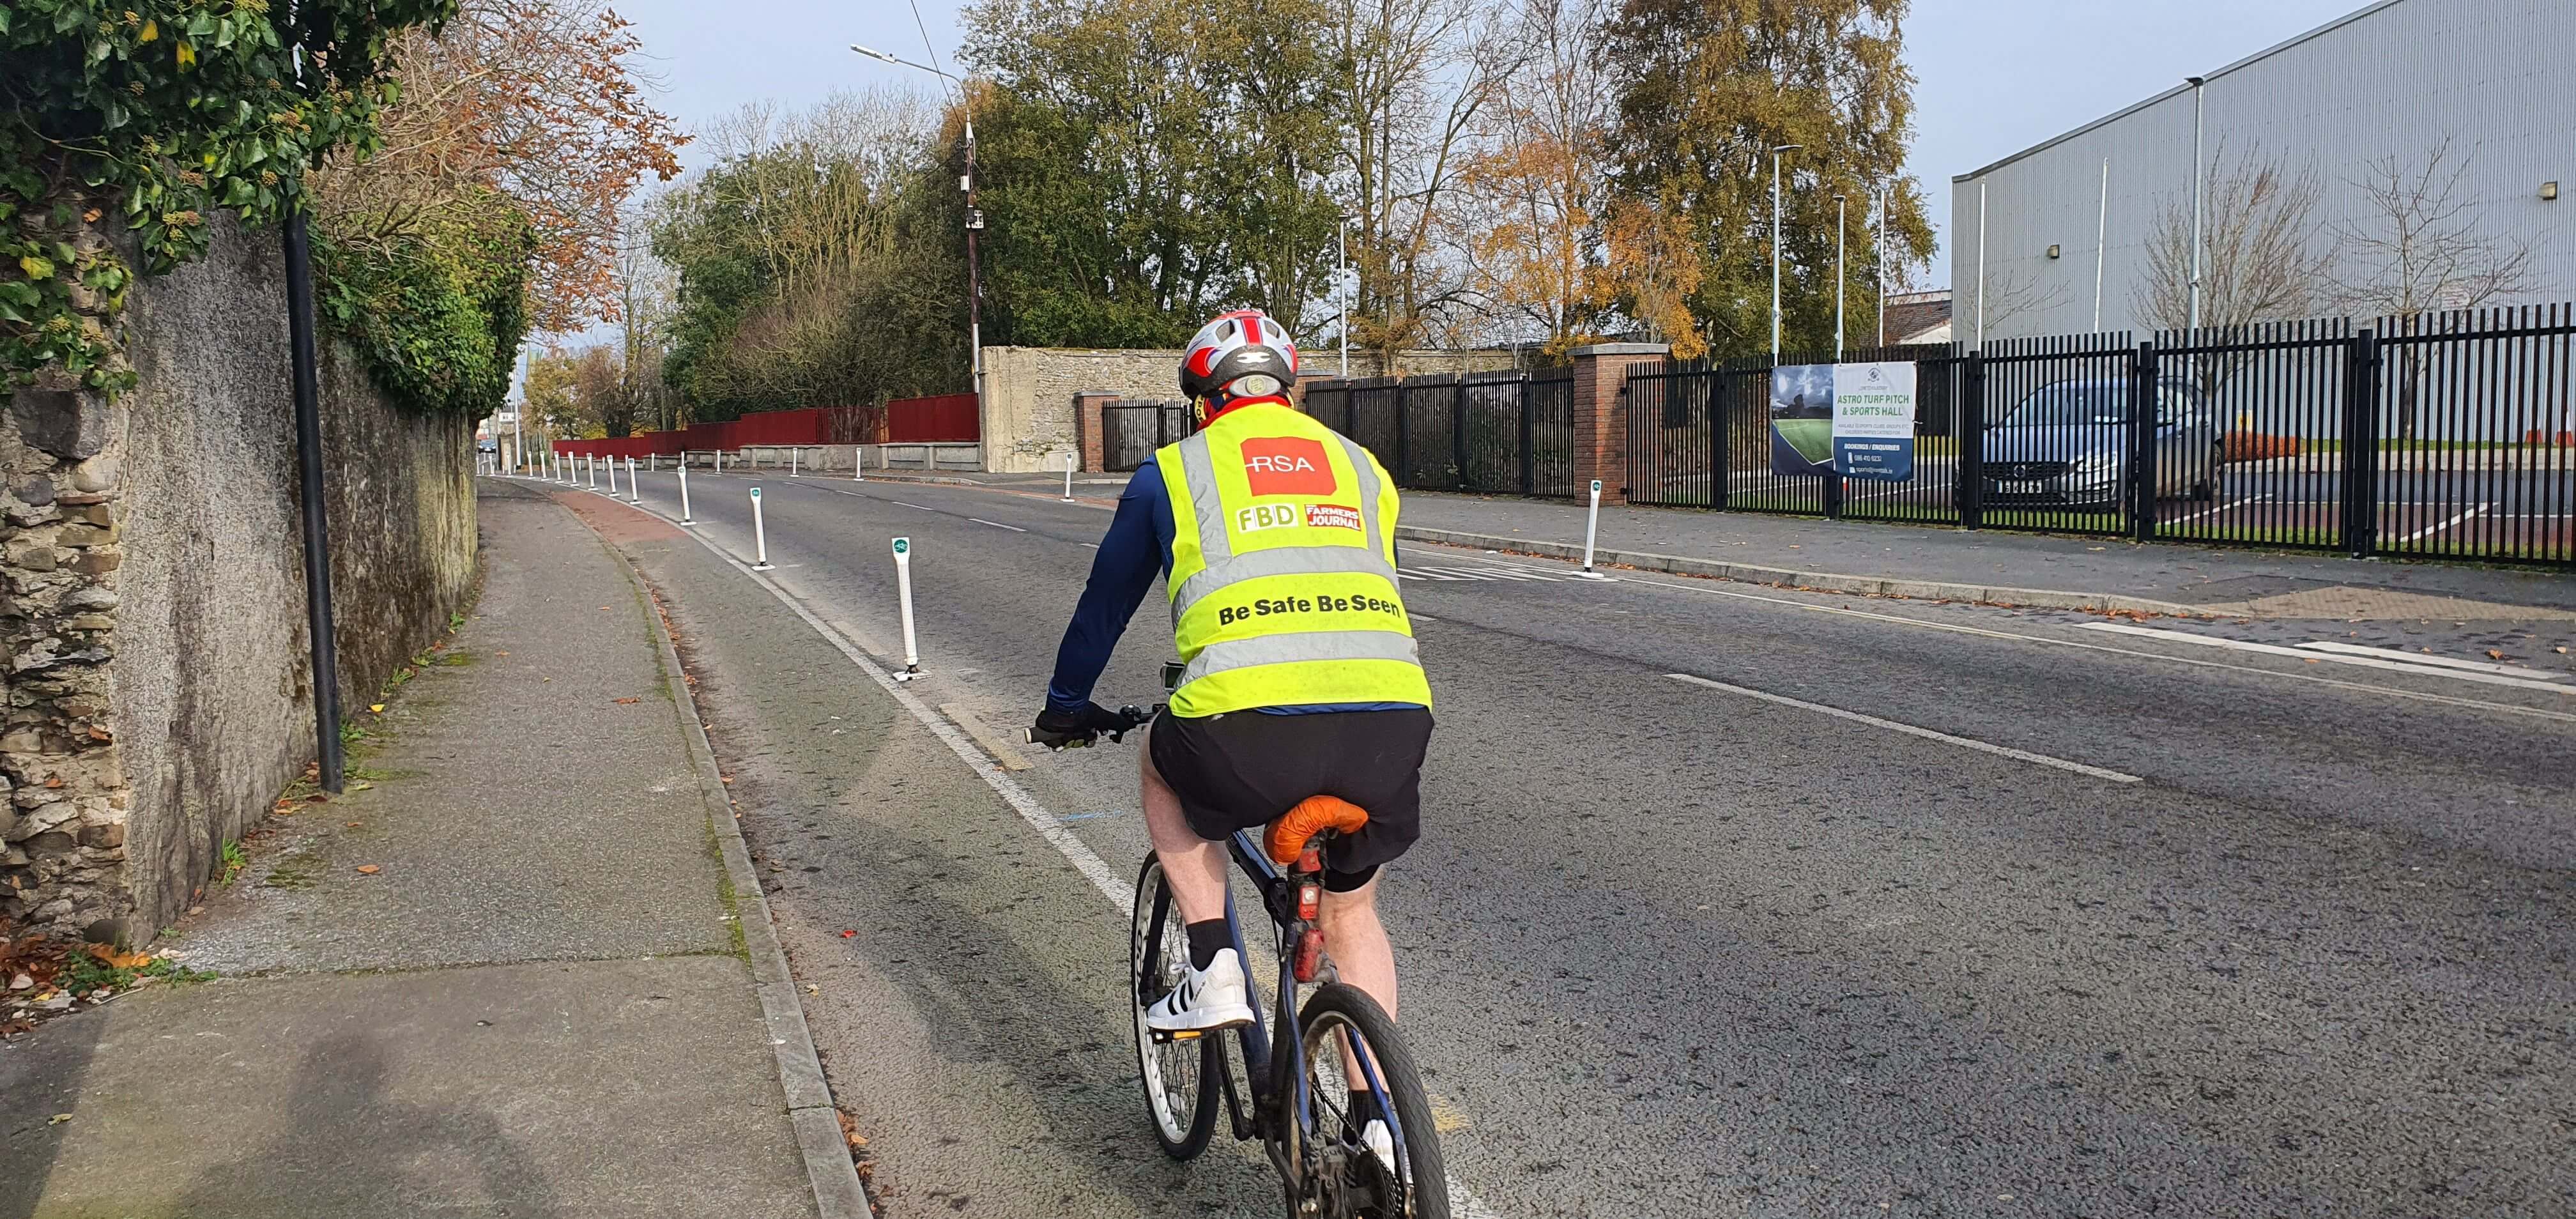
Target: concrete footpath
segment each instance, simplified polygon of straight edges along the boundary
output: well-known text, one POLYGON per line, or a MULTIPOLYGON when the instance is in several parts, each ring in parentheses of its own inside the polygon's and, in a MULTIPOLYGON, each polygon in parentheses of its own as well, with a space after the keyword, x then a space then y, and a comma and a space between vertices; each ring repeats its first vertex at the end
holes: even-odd
MULTIPOLYGON (((1691 509, 1615 506, 1602 509, 1594 562, 1602 566, 1737 580, 1839 593, 1997 603, 2025 607, 2254 618, 2528 620, 2576 620, 2576 578, 2563 573, 2458 564, 2357 560, 2335 555, 2129 540, 1691 509)), ((1407 491, 1400 539, 1582 559, 1586 510, 1580 503, 1407 491)), ((869 477, 959 484, 1050 498, 1063 494, 1062 475, 911 475, 897 471, 869 477)), ((1085 474, 1076 476, 1075 497, 1095 505, 1113 502, 1126 477, 1085 474)))
POLYGON ((284 804, 238 874, 157 944, 217 981, 147 988, 0 1046, 0 1216, 46 1219, 279 1219, 294 1216, 709 1216, 845 1219, 869 1214, 758 886, 661 622, 626 567, 571 515, 530 488, 484 481, 480 506, 488 577, 479 605, 443 651, 382 702, 351 691, 350 713, 371 735, 352 750, 350 791, 328 801, 284 804))

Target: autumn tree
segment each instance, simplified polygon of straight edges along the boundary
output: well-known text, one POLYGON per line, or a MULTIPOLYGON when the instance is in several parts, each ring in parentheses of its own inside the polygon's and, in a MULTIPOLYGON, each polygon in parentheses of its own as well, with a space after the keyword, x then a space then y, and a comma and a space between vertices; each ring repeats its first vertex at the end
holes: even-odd
MULTIPOLYGON (((1905 0, 1625 0, 1603 29, 1603 49, 1619 106, 1612 180, 1616 198, 1683 224, 1701 271, 1686 298, 1689 317, 1715 355, 1759 353, 1770 347, 1772 148, 1801 145, 1783 158, 1784 346, 1827 350, 1833 346, 1836 215, 1833 195, 1868 200, 1888 191, 1890 279, 1899 282, 1927 262, 1934 246, 1917 185, 1902 172, 1912 125, 1912 75, 1901 60, 1905 0)), ((1859 316, 1876 308, 1876 242, 1850 245, 1850 302, 1859 316)), ((1623 304, 1634 307, 1643 295, 1630 266, 1614 261, 1623 304)), ((1675 282, 1667 266, 1652 272, 1665 288, 1675 282)))
POLYGON ((648 99, 651 85, 632 62, 642 48, 629 23, 599 0, 468 0, 438 34, 416 29, 394 40, 403 92, 380 116, 383 149, 367 160, 338 155, 314 174, 321 227, 345 248, 382 250, 443 224, 484 223, 489 199, 503 200, 534 226, 537 246, 528 288, 532 322, 538 330, 565 334, 618 312, 616 265, 623 203, 641 180, 676 176, 682 137, 648 99))
MULTIPOLYGON (((1505 334, 1539 330, 1549 355, 1600 337, 1617 289, 1608 272, 1609 139, 1616 116, 1601 74, 1597 37, 1605 0, 1520 0, 1498 35, 1523 47, 1525 63, 1510 89, 1497 90, 1477 115, 1474 146, 1460 164, 1458 201, 1448 220, 1464 253, 1467 287, 1495 314, 1505 334)), ((1618 229, 1623 253, 1649 234, 1629 222, 1618 229)))

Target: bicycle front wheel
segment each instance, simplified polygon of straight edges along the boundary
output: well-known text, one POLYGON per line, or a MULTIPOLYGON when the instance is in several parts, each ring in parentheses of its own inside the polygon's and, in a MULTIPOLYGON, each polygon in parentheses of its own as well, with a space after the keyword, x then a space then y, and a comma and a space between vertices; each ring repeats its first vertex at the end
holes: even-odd
POLYGON ((1307 1165, 1315 1172, 1312 1191, 1323 1213, 1365 1219, 1450 1219, 1446 1172, 1434 1119, 1411 1052, 1384 1009, 1367 994, 1345 983, 1320 986, 1301 1011, 1302 1051, 1309 1104, 1303 1127, 1307 1165), (1354 1091, 1375 1091, 1379 1110, 1387 1115, 1393 1164, 1366 1143, 1365 1131, 1352 1121, 1354 1091))
POLYGON ((1187 926, 1172 898, 1158 859, 1148 856, 1137 882, 1131 928, 1131 969, 1127 1000, 1131 1004, 1142 1086, 1149 1117, 1164 1153, 1179 1161, 1197 1156, 1209 1142, 1219 1107, 1220 1036, 1212 1034, 1185 1041, 1158 1041, 1144 1019, 1146 1010, 1176 985, 1188 968, 1187 926))

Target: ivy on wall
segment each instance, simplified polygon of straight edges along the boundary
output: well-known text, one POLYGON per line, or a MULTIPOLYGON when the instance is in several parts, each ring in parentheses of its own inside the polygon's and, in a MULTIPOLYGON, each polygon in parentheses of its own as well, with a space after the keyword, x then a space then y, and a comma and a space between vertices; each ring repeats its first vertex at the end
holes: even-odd
POLYGON ((479 419, 503 402, 527 323, 527 280, 539 240, 530 218, 496 194, 476 190, 472 204, 393 242, 360 245, 339 243, 317 229, 314 238, 320 312, 326 323, 357 347, 378 386, 401 405, 427 413, 479 419))
MULTIPOLYGON (((0 6, 0 281, 0 386, 15 388, 51 371, 97 391, 120 392, 134 384, 113 330, 135 270, 88 229, 117 222, 133 234, 146 273, 159 274, 204 254, 209 240, 206 216, 220 208, 256 225, 274 223, 298 205, 304 169, 324 152, 346 146, 362 157, 375 150, 374 113, 399 95, 384 53, 389 36, 412 26, 437 27, 454 14, 457 0, 378 0, 362 5, 307 0, 290 11, 267 0, 9 0, 0 6)), ((453 329, 442 317, 428 328, 453 329)))

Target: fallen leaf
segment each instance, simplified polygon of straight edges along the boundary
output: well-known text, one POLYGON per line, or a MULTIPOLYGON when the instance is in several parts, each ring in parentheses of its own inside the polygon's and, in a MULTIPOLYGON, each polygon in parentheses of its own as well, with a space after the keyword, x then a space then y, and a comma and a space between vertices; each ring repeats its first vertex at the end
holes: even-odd
POLYGON ((2488 649, 2485 654, 2492 660, 2496 660, 2500 661, 2504 659, 2504 655, 2500 650, 2494 649, 2488 649))
POLYGON ((839 932, 840 938, 853 938, 856 934, 854 929, 845 929, 839 932))
POLYGON ((620 705, 634 704, 640 702, 640 697, 626 697, 614 699, 613 702, 620 705))
POLYGON ((327 803, 329 799, 328 794, 317 793, 306 797, 306 802, 317 804, 327 803))
POLYGON ((121 951, 111 945, 94 943, 85 946, 90 956, 114 968, 127 969, 136 969, 150 963, 153 958, 149 953, 121 951))
POLYGON ((48 1125, 59 1125, 73 1120, 73 1115, 68 1113, 54 1114, 48 1121, 48 1125))
POLYGON ((359 865, 355 870, 364 875, 373 875, 378 874, 381 870, 380 865, 369 864, 367 865, 359 865))
POLYGON ((347 828, 356 828, 360 827, 362 823, 357 821, 351 821, 346 823, 347 828))
POLYGON ((370 712, 379 714, 383 712, 386 705, 382 703, 378 703, 369 705, 370 712))
POLYGON ((605 605, 603 605, 597 608, 602 611, 607 611, 612 607, 605 605))
POLYGON ((2562 655, 2568 654, 2569 650, 2566 646, 2558 646, 2553 649, 2554 653, 2562 655))
POLYGON ((58 789, 64 786, 64 781, 58 776, 49 776, 43 785, 48 789, 58 789))
POLYGON ((498 651, 495 656, 505 657, 511 654, 507 651, 498 651))

